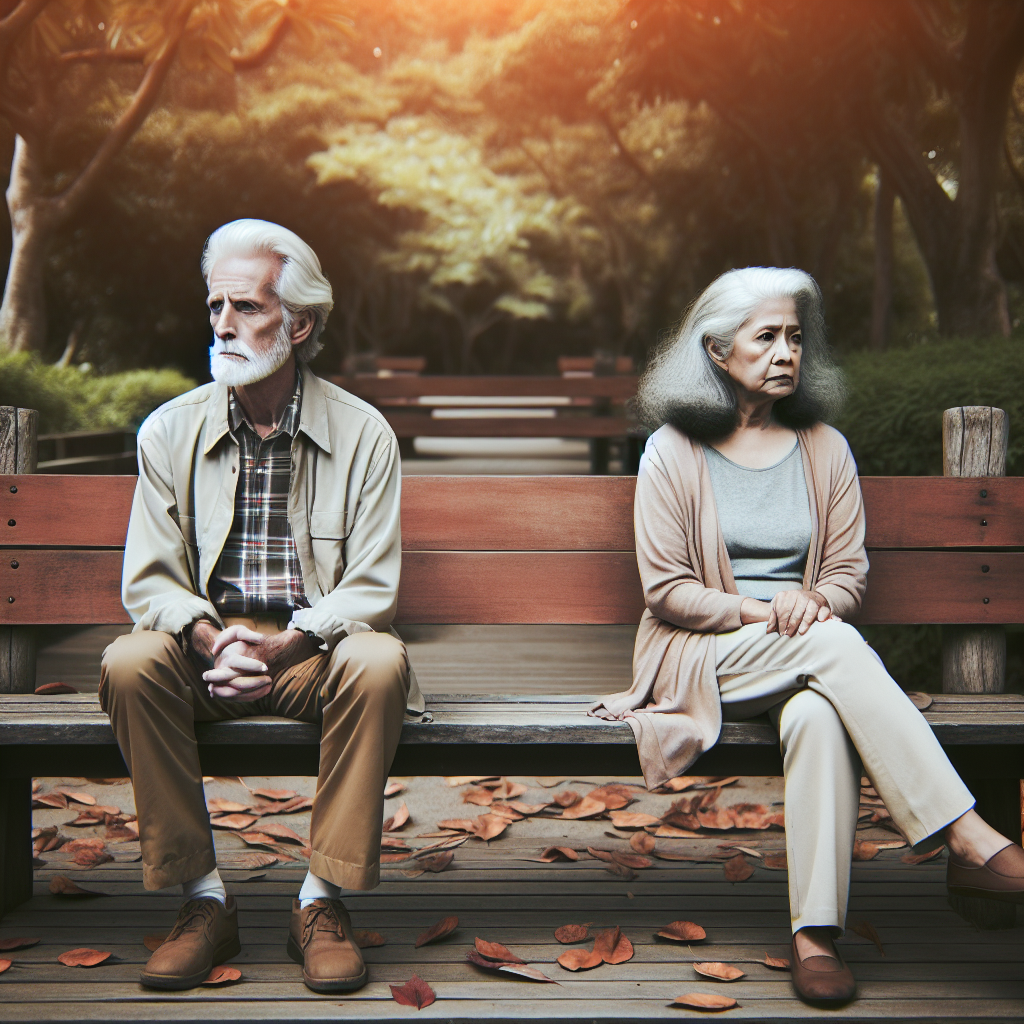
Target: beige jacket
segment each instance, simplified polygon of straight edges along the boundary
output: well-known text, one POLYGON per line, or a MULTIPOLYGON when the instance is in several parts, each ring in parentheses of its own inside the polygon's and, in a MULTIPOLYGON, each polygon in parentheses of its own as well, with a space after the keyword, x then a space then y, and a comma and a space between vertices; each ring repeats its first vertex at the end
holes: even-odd
MULTIPOLYGON (((361 631, 389 631, 396 609, 401 563, 400 499, 401 473, 397 442, 387 422, 372 406, 317 377, 302 364, 302 397, 299 428, 292 442, 293 470, 288 512, 310 608, 296 610, 290 624, 323 637, 330 651, 346 636, 361 631)), ((228 431, 228 388, 211 382, 164 404, 147 418, 138 433, 139 475, 126 539, 121 597, 138 630, 151 629, 175 634, 202 617, 224 625, 208 596, 208 584, 232 525, 239 452, 228 431)), ((410 711, 423 712, 423 699, 413 675, 408 704, 410 711)))
MULTIPOLYGON (((634 510, 637 555, 646 605, 635 643, 632 689, 603 698, 590 712, 601 718, 627 721, 634 732, 645 780, 650 788, 682 773, 719 739, 722 717, 716 669, 715 634, 741 628, 739 596, 719 524, 713 489, 703 448, 668 424, 652 434, 640 464, 634 510)), ((812 532, 802 587, 823 593, 835 614, 848 620, 859 608, 865 587, 868 562, 864 546, 865 528, 863 506, 855 462, 845 438, 830 426, 822 424, 797 432, 809 496, 812 532)))

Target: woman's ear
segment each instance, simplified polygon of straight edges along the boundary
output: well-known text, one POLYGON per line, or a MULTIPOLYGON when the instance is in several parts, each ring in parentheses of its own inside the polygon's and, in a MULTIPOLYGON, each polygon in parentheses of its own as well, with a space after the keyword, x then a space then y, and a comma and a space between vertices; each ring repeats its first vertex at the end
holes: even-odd
POLYGON ((710 337, 704 337, 704 347, 709 356, 716 365, 723 370, 727 370, 726 358, 720 347, 715 339, 710 337))

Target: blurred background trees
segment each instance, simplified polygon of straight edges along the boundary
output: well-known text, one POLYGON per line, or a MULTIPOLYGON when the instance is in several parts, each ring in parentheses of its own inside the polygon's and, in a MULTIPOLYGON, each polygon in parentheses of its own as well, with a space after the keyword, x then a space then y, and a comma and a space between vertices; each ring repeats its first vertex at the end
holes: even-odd
POLYGON ((318 367, 328 373, 359 352, 426 355, 431 372, 552 372, 557 355, 629 354, 639 361, 708 280, 732 266, 771 263, 804 267, 823 285, 834 343, 852 370, 858 350, 922 346, 922 361, 997 351, 1017 360, 1024 302, 1024 5, 1010 0, 847 0, 827 5, 788 0, 460 0, 349 0, 343 7, 323 0, 177 0, 153 4, 97 0, 0 0, 0 159, 15 167, 8 196, 17 238, 0 325, 6 347, 104 370, 168 366, 203 380, 208 362, 198 257, 208 232, 236 216, 259 216, 283 222, 310 240, 335 286, 337 302, 318 367), (1014 340, 981 350, 936 346, 938 336, 1014 340), (33 218, 44 224, 43 240, 30 242, 33 218))

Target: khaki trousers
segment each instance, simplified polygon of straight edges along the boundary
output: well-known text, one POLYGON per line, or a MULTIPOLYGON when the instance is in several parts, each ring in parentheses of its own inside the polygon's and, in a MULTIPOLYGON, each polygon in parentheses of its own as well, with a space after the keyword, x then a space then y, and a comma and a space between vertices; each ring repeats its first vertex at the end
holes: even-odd
POLYGON ((843 931, 848 899, 852 853, 858 815, 861 766, 909 843, 920 844, 973 807, 974 799, 950 763, 929 726, 854 627, 838 622, 815 623, 801 638, 766 634, 764 622, 716 636, 716 662, 725 719, 740 720, 770 710, 780 732, 784 760, 786 836, 792 927, 830 926, 843 931))
MULTIPOLYGON (((183 654, 174 635, 144 629, 116 639, 103 653, 99 694, 133 781, 146 889, 157 889, 196 878, 213 870, 216 862, 193 723, 224 720, 256 715, 276 715, 322 725, 319 774, 312 812, 310 869, 318 876, 347 889, 368 890, 378 884, 384 786, 400 737, 409 686, 409 663, 404 643, 386 633, 362 632, 345 637, 330 654, 321 654, 279 672, 267 697, 250 703, 211 698, 197 666, 183 654)), ((245 623, 265 633, 281 632, 282 619, 229 619, 245 623)))

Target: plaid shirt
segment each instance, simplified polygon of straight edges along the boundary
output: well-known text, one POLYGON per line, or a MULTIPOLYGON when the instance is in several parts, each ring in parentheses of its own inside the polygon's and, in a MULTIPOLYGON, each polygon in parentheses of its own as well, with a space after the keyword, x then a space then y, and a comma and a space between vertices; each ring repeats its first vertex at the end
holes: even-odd
POLYGON ((300 422, 301 379, 298 375, 293 397, 274 432, 263 440, 252 427, 233 391, 229 389, 229 418, 231 435, 239 446, 239 478, 236 490, 232 527, 210 580, 209 597, 222 615, 246 615, 308 607, 298 555, 288 518, 288 503, 291 480, 291 446, 300 422))

